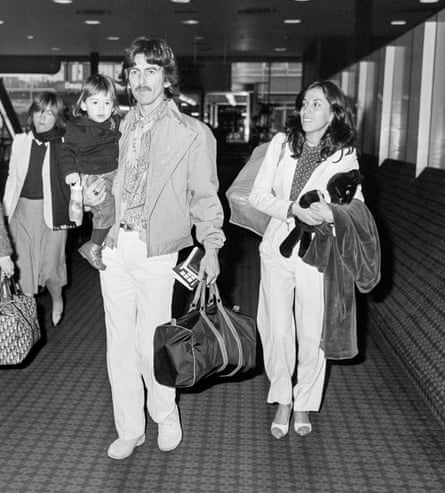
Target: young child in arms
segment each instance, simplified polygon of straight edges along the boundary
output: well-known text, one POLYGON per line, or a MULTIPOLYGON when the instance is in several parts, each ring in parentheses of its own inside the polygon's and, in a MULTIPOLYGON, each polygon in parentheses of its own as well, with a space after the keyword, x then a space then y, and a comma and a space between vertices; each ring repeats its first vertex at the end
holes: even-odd
POLYGON ((100 178, 105 182, 105 200, 100 204, 91 208, 93 229, 90 239, 79 248, 79 252, 95 269, 104 270, 106 267, 102 260, 102 247, 109 230, 115 221, 115 212, 114 199, 111 192, 113 181, 118 165, 118 149, 120 116, 115 86, 111 78, 100 74, 94 74, 87 78, 83 85, 81 92, 73 108, 73 118, 68 121, 62 149, 62 167, 66 182, 71 188, 72 203, 74 207, 70 208, 70 219, 80 225, 82 216, 81 193, 82 187, 86 187, 100 178), (76 192, 80 197, 76 207, 76 192))

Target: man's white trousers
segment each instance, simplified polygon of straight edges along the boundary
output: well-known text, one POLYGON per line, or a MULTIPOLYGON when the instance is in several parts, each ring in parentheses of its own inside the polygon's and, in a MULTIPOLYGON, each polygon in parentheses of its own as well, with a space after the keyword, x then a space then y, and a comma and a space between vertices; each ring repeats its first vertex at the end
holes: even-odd
POLYGON ((161 385, 155 380, 153 366, 153 335, 157 326, 170 320, 174 280, 172 269, 177 263, 177 253, 147 258, 146 245, 139 237, 139 232, 126 232, 121 229, 119 233, 118 246, 113 249, 107 248, 103 249, 103 260, 107 267, 100 273, 102 292, 104 303, 107 340, 107 361, 108 373, 111 386, 115 424, 119 438, 128 440, 141 436, 145 431, 145 416, 144 411, 145 397, 144 382, 146 389, 146 403, 149 414, 156 423, 162 422, 173 411, 175 404, 175 389, 161 385))

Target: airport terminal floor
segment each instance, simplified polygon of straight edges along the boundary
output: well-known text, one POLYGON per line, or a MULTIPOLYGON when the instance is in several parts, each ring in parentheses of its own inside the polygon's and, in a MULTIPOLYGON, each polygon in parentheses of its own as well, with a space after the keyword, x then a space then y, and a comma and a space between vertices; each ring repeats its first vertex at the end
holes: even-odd
MULTIPOLYGON (((72 235, 68 253, 71 281, 66 291, 66 314, 60 326, 53 329, 49 323, 49 297, 45 292, 37 296, 44 338, 27 362, 21 367, 0 369, 0 493, 82 493, 183 492, 297 493, 340 492, 437 493, 445 491, 445 433, 395 359, 379 343, 378 336, 369 330, 362 334, 362 353, 355 361, 331 363, 321 412, 313 416, 313 432, 304 438, 292 433, 278 442, 269 433, 274 408, 265 404, 268 383, 261 369, 247 380, 217 381, 204 387, 179 392, 179 400, 184 438, 178 449, 168 453, 159 452, 156 443, 157 426, 148 418, 146 443, 124 461, 110 460, 106 454, 107 447, 115 438, 110 391, 106 372, 104 317, 97 273, 76 253, 80 238, 72 235)), ((219 285, 226 303, 240 305, 242 312, 255 316, 259 278, 258 237, 226 223, 227 243, 221 254, 223 272, 219 285)), ((239 167, 229 163, 220 167, 222 190, 228 185, 239 167)), ((177 286, 174 311, 182 311, 186 297, 182 287, 177 286)))

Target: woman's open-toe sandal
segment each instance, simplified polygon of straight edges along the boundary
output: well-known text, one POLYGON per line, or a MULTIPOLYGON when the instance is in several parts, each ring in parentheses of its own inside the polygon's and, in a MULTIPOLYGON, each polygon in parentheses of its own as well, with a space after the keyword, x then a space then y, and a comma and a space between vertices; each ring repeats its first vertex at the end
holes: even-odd
MULTIPOLYGON (((284 437, 288 434, 289 428, 289 422, 291 417, 292 411, 291 405, 289 405, 289 410, 287 422, 286 424, 280 424, 273 421, 271 425, 271 433, 274 438, 279 439, 283 438, 284 437)), ((275 418, 276 420, 276 414, 275 416, 274 420, 275 418)))
POLYGON ((310 422, 308 413, 304 413, 307 417, 307 420, 302 421, 298 421, 301 419, 301 415, 302 413, 298 412, 297 414, 297 411, 294 415, 294 431, 300 436, 305 436, 311 433, 312 429, 312 427, 311 422, 310 422))

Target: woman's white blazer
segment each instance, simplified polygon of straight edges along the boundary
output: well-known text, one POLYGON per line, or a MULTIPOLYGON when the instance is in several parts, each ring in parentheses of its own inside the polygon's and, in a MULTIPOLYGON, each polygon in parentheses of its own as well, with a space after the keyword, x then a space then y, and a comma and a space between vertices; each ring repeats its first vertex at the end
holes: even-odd
MULTIPOLYGON (((254 183, 249 199, 250 204, 257 209, 271 217, 260 246, 260 252, 278 253, 279 246, 294 225, 294 221, 287 217, 290 203, 289 197, 295 170, 298 160, 291 157, 291 153, 288 143, 285 144, 285 151, 282 159, 278 162, 283 144, 286 140, 286 135, 282 132, 273 137, 269 145, 264 159, 254 183)), ((334 174, 359 169, 355 148, 351 151, 338 151, 318 165, 305 185, 297 199, 307 191, 315 189, 320 190, 324 195, 328 203, 330 199, 326 189, 328 181, 334 174)), ((363 200, 363 196, 360 185, 354 197, 363 200)))

